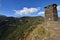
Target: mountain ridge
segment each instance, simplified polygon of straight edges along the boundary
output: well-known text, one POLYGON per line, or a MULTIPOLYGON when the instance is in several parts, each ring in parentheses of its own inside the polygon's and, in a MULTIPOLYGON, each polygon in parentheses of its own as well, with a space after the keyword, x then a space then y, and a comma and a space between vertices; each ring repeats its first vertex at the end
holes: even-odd
POLYGON ((33 30, 30 30, 36 28, 32 26, 37 26, 35 25, 43 23, 44 19, 42 16, 38 17, 40 16, 36 17, 19 17, 21 18, 13 17, 1 16, 0 17, 0 40, 16 40, 21 39, 22 40, 24 35, 26 35, 31 31, 33 30), (28 31, 28 29, 29 29, 29 30, 28 31))

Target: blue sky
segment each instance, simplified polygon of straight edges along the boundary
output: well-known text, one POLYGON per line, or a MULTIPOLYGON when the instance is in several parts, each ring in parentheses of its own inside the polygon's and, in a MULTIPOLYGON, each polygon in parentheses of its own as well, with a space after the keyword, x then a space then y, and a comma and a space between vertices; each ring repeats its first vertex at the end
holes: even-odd
POLYGON ((0 0, 0 14, 8 16, 16 16, 14 17, 19 16, 44 16, 44 7, 51 4, 56 3, 58 6, 58 16, 60 16, 59 12, 60 14, 60 1, 58 0, 0 0))

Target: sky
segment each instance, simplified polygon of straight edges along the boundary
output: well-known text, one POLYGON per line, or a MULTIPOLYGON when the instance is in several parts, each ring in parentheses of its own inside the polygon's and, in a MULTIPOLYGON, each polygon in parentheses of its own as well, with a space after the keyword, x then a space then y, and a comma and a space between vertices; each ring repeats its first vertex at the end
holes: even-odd
POLYGON ((58 5, 57 8, 59 18, 60 16, 60 1, 58 0, 0 0, 0 13, 1 15, 12 16, 16 17, 29 16, 44 16, 45 8, 43 7, 53 4, 57 4, 58 5))

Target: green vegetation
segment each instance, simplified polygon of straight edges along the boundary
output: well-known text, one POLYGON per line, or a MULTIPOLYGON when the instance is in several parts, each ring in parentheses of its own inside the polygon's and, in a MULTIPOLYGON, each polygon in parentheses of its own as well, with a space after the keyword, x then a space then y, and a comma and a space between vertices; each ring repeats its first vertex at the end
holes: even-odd
POLYGON ((0 18, 0 40, 16 40, 21 39, 21 40, 25 37, 23 36, 27 36, 33 29, 35 29, 38 24, 42 24, 44 22, 44 18, 40 16, 38 17, 23 17, 19 18, 13 17, 8 17, 1 15, 0 18))

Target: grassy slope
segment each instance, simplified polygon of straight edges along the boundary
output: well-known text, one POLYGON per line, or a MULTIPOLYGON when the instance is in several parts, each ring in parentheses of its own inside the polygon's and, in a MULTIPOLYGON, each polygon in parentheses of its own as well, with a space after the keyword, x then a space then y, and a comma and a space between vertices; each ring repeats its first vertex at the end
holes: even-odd
POLYGON ((46 38, 50 37, 50 32, 44 28, 44 24, 38 24, 34 30, 33 28, 33 31, 29 33, 29 34, 26 38, 26 40, 33 40, 31 39, 36 40, 48 39, 46 38), (34 39, 34 37, 35 37, 35 38, 34 39))

